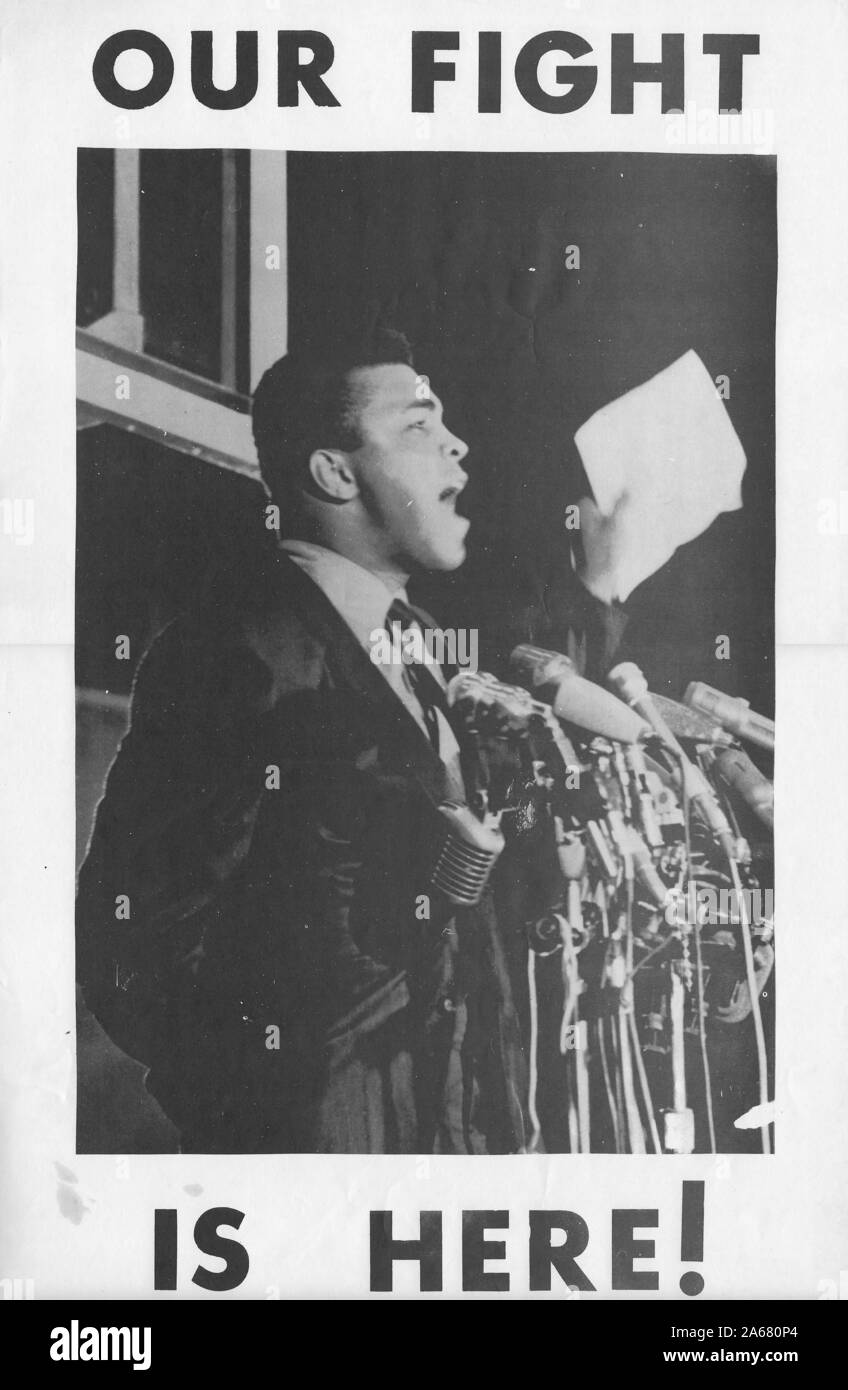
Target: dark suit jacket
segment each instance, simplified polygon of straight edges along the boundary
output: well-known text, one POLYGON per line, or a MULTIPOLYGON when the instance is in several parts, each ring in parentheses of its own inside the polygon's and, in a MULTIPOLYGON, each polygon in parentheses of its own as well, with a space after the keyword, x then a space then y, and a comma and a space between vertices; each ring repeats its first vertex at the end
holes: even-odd
POLYGON ((148 1087, 183 1133, 183 1148, 207 1151, 431 1151, 440 1117, 457 1001, 468 1001, 462 1071, 481 1099, 476 1123, 492 1152, 516 1151, 524 1142, 522 1057, 503 945, 490 900, 457 914, 430 892, 429 875, 445 786, 443 766, 422 732, 319 588, 282 554, 261 596, 174 621, 154 642, 136 674, 130 727, 111 770, 80 880, 77 912, 78 972, 88 1006, 120 1048, 149 1066, 148 1087))
MULTIPOLYGON (((523 984, 523 935, 514 911, 499 925, 489 894, 477 909, 455 912, 429 888, 446 773, 427 738, 318 587, 281 552, 251 599, 217 600, 205 610, 174 621, 153 643, 136 674, 130 727, 109 775, 79 886, 77 917, 78 974, 88 1006, 121 1049, 149 1066, 148 1087, 181 1131, 184 1150, 246 1152, 430 1152, 441 1120, 456 1008, 461 1001, 469 1019, 462 1047, 463 1086, 475 1099, 474 1124, 491 1152, 514 1152, 526 1142, 526 1083, 513 984, 523 984)), ((583 593, 567 604, 575 622, 546 602, 515 635, 602 659, 618 638, 623 620, 583 593)))

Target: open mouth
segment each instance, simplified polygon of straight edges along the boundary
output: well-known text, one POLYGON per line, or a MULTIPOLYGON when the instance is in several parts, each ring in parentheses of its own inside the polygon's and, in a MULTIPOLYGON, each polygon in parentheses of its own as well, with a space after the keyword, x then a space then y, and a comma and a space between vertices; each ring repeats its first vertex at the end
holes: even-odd
POLYGON ((455 502, 459 494, 460 490, 457 486, 452 486, 444 489, 439 495, 439 502, 455 502))

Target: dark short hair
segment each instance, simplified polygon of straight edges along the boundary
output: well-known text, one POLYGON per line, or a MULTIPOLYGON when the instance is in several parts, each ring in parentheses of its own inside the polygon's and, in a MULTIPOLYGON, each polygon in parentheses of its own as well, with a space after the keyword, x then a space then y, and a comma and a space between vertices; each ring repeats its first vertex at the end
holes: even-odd
POLYGON ((298 495, 310 487, 309 458, 316 448, 355 449, 361 441, 358 432, 358 401, 349 376, 358 368, 391 364, 412 365, 411 345, 403 334, 392 329, 378 327, 365 336, 339 341, 321 352, 314 349, 295 350, 275 362, 263 375, 253 396, 253 431, 262 477, 273 499, 296 506, 298 495))

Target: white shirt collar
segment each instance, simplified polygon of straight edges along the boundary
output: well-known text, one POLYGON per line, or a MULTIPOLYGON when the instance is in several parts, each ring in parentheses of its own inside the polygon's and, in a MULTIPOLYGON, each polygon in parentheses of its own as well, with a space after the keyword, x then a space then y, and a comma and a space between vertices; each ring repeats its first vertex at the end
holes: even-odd
MULTIPOLYGON (((321 589, 367 652, 371 654, 375 632, 383 630, 392 600, 408 601, 404 587, 393 589, 371 572, 343 556, 320 545, 297 539, 286 539, 280 542, 281 548, 321 589)), ((465 800, 459 747, 454 733, 441 711, 436 711, 440 727, 440 757, 447 770, 450 795, 460 800, 465 800)), ((421 705, 410 686, 402 664, 378 663, 376 667, 426 735, 426 723, 421 705)), ((432 669, 435 679, 444 686, 441 668, 436 663, 432 669)))
POLYGON ((391 604, 396 598, 408 603, 404 587, 391 588, 380 578, 350 559, 321 545, 289 537, 280 542, 281 549, 315 582, 343 618, 363 647, 370 651, 374 630, 383 628, 391 604))

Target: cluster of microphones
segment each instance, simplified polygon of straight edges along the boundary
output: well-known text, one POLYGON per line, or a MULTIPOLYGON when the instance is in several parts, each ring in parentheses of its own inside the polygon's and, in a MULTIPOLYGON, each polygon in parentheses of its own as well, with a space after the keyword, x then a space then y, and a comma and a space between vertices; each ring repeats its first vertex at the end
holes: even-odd
MULTIPOLYGON (((448 802, 439 806, 441 830, 430 883, 459 909, 479 903, 503 850, 512 842, 553 846, 559 887, 549 908, 536 920, 516 924, 526 931, 531 962, 559 951, 562 964, 562 1039, 579 1029, 603 1049, 605 1036, 625 1078, 619 1114, 609 1100, 619 1146, 640 1152, 646 1126, 653 1132, 656 1151, 693 1152, 695 1121, 687 1102, 683 1037, 687 1007, 694 1009, 703 1042, 705 978, 700 930, 668 911, 699 883, 728 884, 743 904, 748 885, 756 883, 749 840, 752 825, 768 843, 773 829, 773 784, 741 745, 748 741, 762 755, 774 752, 774 724, 738 699, 697 681, 688 686, 682 703, 650 692, 642 672, 629 662, 610 671, 607 689, 581 676, 567 656, 527 644, 515 648, 509 661, 510 684, 484 672, 461 672, 449 682, 447 698, 464 745, 477 750, 479 775, 470 787, 466 803, 448 802), (637 1101, 634 1074, 649 1094, 632 988, 636 957, 654 959, 663 949, 660 925, 674 948, 663 955, 662 999, 645 1007, 641 1022, 667 1030, 676 1101, 666 1110, 661 1140, 650 1101, 637 1101), (487 755, 496 744, 512 751, 516 772, 504 782, 487 776, 487 755), (595 971, 601 985, 614 984, 615 1005, 604 1011, 586 1003, 595 971), (595 932, 595 948, 579 957, 595 932)), ((756 1034, 760 1102, 767 1103, 766 1044, 758 999, 764 959, 770 970, 772 923, 757 938, 744 918, 736 932, 718 931, 709 940, 716 961, 719 943, 731 944, 756 1034)), ((573 1062, 573 1148, 590 1149, 589 1067, 584 1053, 573 1062)), ((770 1140, 764 1125, 761 1145, 768 1152, 770 1140)), ((703 1064, 709 1090, 709 1069, 704 1045, 703 1064)))
MULTIPOLYGON (((610 691, 579 675, 569 657, 527 644, 516 647, 509 662, 516 684, 508 684, 485 672, 461 672, 448 686, 448 702, 471 735, 532 743, 544 762, 559 815, 586 834, 589 851, 604 874, 616 873, 616 859, 631 859, 646 889, 664 903, 668 893, 653 869, 653 858, 668 842, 667 827, 681 824, 686 806, 728 859, 745 859, 746 848, 723 805, 736 796, 767 829, 773 829, 773 785, 739 744, 741 738, 769 752, 774 748, 774 722, 751 710, 746 702, 699 682, 689 684, 682 703, 649 692, 645 678, 634 664, 622 663, 609 672, 610 691), (701 766, 685 753, 681 739, 694 741, 699 746, 701 766), (589 748, 595 767, 591 770, 572 739, 589 748)), ((449 802, 442 810, 451 830, 445 852, 444 888, 457 904, 478 902, 490 871, 505 843, 500 827, 504 811, 483 800, 473 810, 449 802)))

